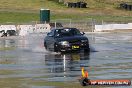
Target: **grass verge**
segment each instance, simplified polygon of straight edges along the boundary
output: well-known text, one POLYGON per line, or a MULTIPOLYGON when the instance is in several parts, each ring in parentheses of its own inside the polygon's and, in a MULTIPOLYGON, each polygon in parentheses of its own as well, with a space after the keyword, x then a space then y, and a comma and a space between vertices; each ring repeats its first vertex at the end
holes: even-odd
MULTIPOLYGON (((132 16, 116 16, 112 15, 114 16, 110 15, 90 15, 79 13, 70 13, 72 14, 64 13, 52 13, 51 11, 51 20, 61 19, 65 19, 80 20, 85 20, 89 19, 87 20, 91 19, 91 18, 96 20, 97 21, 103 21, 101 20, 108 22, 108 21, 113 22, 113 21, 116 22, 116 21, 119 22, 131 22, 132 16)), ((1 21, 0 19, 0 24, 16 24, 27 23, 31 23, 35 21, 39 21, 39 13, 35 13, 19 12, 6 12, 2 11, 0 14, 1 21)))

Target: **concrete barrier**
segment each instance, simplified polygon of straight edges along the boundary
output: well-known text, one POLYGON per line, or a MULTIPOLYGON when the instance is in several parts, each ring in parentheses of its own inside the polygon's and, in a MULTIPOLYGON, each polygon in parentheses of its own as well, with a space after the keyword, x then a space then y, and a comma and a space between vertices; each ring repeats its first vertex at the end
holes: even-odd
POLYGON ((49 32, 51 27, 50 26, 49 24, 36 24, 35 26, 35 30, 33 30, 37 33, 42 33, 49 32))
POLYGON ((16 26, 14 25, 1 25, 0 27, 0 31, 5 30, 3 31, 7 32, 7 30, 15 30, 16 32, 16 26))
POLYGON ((34 26, 32 25, 18 25, 19 33, 20 36, 24 36, 30 33, 33 33, 34 29, 34 26))

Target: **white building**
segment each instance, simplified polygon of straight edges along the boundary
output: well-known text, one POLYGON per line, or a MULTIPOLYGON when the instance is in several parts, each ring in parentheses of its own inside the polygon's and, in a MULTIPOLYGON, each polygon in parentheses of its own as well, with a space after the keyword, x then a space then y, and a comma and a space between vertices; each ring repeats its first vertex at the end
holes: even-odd
POLYGON ((95 30, 93 31, 98 32, 105 31, 118 30, 132 30, 132 23, 127 23, 129 24, 107 24, 99 25, 95 25, 95 30))

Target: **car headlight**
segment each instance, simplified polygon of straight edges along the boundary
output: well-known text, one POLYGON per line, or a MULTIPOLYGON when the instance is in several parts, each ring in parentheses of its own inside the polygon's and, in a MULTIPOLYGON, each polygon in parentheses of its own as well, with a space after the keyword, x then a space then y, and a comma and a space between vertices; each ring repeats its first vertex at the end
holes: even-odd
POLYGON ((67 41, 62 41, 60 42, 59 43, 59 44, 67 46, 69 46, 69 42, 67 41))
POLYGON ((88 42, 88 40, 81 40, 81 42, 88 42))

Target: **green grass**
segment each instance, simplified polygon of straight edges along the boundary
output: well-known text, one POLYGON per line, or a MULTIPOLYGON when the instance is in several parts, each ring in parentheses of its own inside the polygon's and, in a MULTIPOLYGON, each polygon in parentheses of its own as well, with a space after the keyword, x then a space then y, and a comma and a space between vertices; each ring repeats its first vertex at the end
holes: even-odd
MULTIPOLYGON (((76 82, 69 82, 71 83, 67 82, 51 82, 43 81, 39 80, 41 81, 37 80, 36 79, 36 82, 34 78, 27 78, 29 77, 25 78, 21 77, 22 78, 17 77, 13 78, 11 77, 7 77, 9 78, 1 78, 0 81, 0 87, 3 88, 29 88, 33 87, 38 88, 46 88, 50 87, 57 88, 107 88, 104 86, 105 87, 101 86, 87 86, 85 87, 81 86, 79 82, 78 81, 76 82)), ((5 72, 9 72, 11 71, 7 71, 5 72)), ((12 71, 11 73, 13 73, 12 71)))
POLYGON ((7 23, 5 24, 12 23, 21 23, 28 22, 35 21, 39 19, 39 14, 35 13, 31 13, 17 12, 1 12, 0 15, 0 19, 1 17, 0 22, 0 23, 4 23, 2 24, 7 23))
MULTIPOLYGON (((31 85, 38 86, 46 87, 44 86, 49 86, 57 88, 85 88, 82 86, 81 85, 79 82, 54 82, 40 81, 36 81, 38 82, 33 81, 29 84, 31 85)), ((98 86, 86 86, 86 88, 106 88, 102 86, 100 86, 102 87, 98 86)))
MULTIPOLYGON (((9 1, 4 0, 0 0, 0 24, 10 24, 28 23, 32 23, 32 21, 39 21, 39 10, 42 8, 50 9, 51 11, 51 20, 62 19, 71 19, 78 20, 87 19, 91 18, 96 20, 99 21, 103 21, 101 20, 108 21, 120 21, 131 22, 132 16, 132 11, 128 11, 122 10, 118 8, 119 4, 123 1, 115 0, 83 0, 88 3, 88 8, 81 9, 79 8, 67 8, 64 4, 60 3, 57 3, 57 0, 7 0, 9 1)), ((131 0, 122 0, 125 2, 131 2, 131 0)), ((70 0, 68 1, 72 1, 70 2, 75 1, 77 2, 77 0, 70 0)), ((69 0, 64 0, 67 1, 69 0)))
POLYGON ((0 47, 0 51, 10 50, 14 50, 16 48, 14 47, 0 47))
MULTIPOLYGON (((132 16, 120 16, 104 15, 93 15, 79 14, 79 15, 72 13, 74 14, 56 13, 51 13, 51 20, 61 19, 65 19, 80 20, 84 20, 92 18, 99 22, 103 20, 106 21, 113 21, 117 22, 116 21, 120 22, 124 21, 125 22, 131 22, 132 20, 132 16)), ((0 14, 0 19, 1 17, 0 22, 2 24, 15 24, 28 23, 32 23, 36 21, 39 21, 39 13, 34 13, 18 12, 3 12, 3 10, 0 14)))

